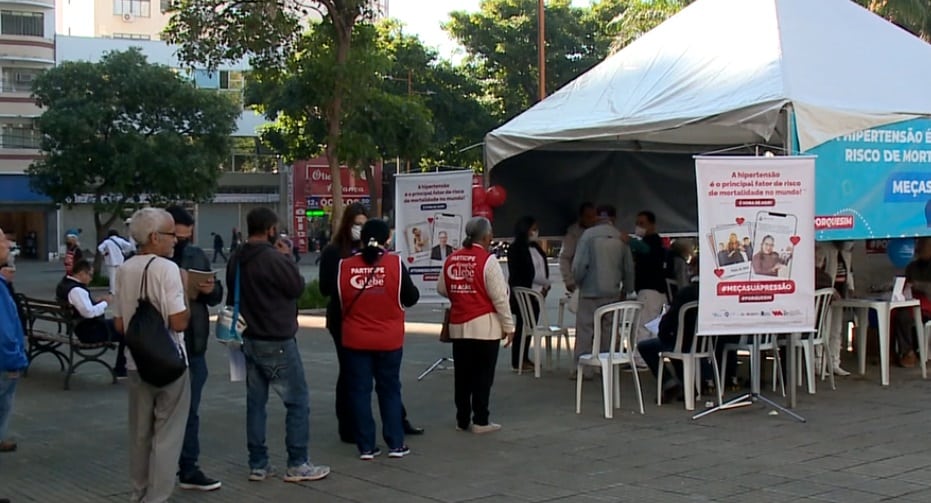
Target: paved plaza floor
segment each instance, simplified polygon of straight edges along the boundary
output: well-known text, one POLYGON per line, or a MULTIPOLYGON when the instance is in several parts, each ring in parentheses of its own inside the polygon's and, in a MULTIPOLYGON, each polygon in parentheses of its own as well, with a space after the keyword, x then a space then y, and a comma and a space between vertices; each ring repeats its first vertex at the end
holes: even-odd
MULTIPOLYGON (((354 446, 339 442, 333 410, 336 356, 320 317, 302 316, 299 341, 311 395, 311 461, 332 465, 332 474, 323 481, 293 485, 274 479, 259 483, 247 481, 244 383, 230 383, 224 347, 212 343, 208 356, 211 374, 205 390, 201 410, 202 465, 207 474, 223 481, 223 489, 212 493, 175 492, 174 502, 316 501, 321 502, 541 502, 814 501, 859 502, 891 500, 910 502, 931 502, 931 412, 928 405, 931 385, 921 379, 920 370, 892 368, 891 387, 880 387, 877 366, 871 366, 867 375, 839 378, 836 392, 820 381, 817 395, 800 390, 797 411, 809 420, 803 424, 758 405, 724 412, 693 421, 681 402, 655 406, 655 379, 642 372, 646 415, 637 414, 630 373, 623 374, 622 406, 609 421, 602 416, 600 382, 585 382, 582 415, 575 414, 575 383, 567 379, 568 365, 565 353, 557 370, 545 371, 540 379, 510 372, 507 350, 502 350, 492 397, 492 419, 504 426, 500 432, 481 436, 455 431, 452 370, 438 370, 418 383, 417 374, 451 349, 437 340, 439 313, 426 306, 412 312, 402 369, 403 398, 413 422, 426 428, 425 436, 407 438, 413 454, 405 458, 359 462, 354 446)), ((19 388, 10 432, 20 445, 16 453, 0 455, 0 495, 16 502, 100 502, 128 500, 127 397, 123 384, 111 385, 102 371, 92 365, 81 368, 66 392, 55 359, 47 355, 38 360, 19 388)), ((20 265, 20 289, 34 295, 49 294, 58 276, 52 265, 20 265)), ((284 466, 284 408, 273 395, 269 404, 268 444, 276 467, 284 466)), ((854 355, 846 355, 848 370, 854 366, 854 355)))

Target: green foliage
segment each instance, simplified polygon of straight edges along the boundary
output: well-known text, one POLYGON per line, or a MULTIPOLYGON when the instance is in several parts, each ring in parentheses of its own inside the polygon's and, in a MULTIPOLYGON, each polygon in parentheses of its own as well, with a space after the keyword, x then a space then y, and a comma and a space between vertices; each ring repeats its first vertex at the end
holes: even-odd
POLYGON ((97 287, 109 287, 109 280, 108 276, 104 275, 95 274, 88 286, 92 288, 97 287))
MULTIPOLYGON (((453 12, 445 27, 466 49, 469 56, 466 62, 479 80, 485 83, 487 92, 494 100, 496 115, 501 119, 511 118, 535 103, 539 97, 537 57, 538 23, 536 0, 482 0, 479 12, 470 13, 462 11, 453 12)), ((617 0, 602 0, 589 8, 572 6, 570 0, 551 0, 546 3, 545 21, 546 57, 546 87, 548 94, 564 85, 599 62, 607 55, 609 47, 610 20, 623 11, 624 2, 617 0)))
POLYGON ((859 4, 882 16, 906 30, 926 41, 931 41, 931 0, 854 0, 859 4))
POLYGON ((34 98, 45 110, 37 122, 43 135, 41 146, 43 158, 33 163, 28 170, 32 187, 60 204, 72 205, 79 194, 91 194, 98 240, 104 239, 103 233, 126 209, 147 200, 153 202, 172 200, 204 201, 214 193, 220 174, 220 165, 225 159, 239 110, 221 96, 201 92, 166 66, 150 64, 137 48, 128 51, 107 53, 98 63, 66 62, 43 73, 34 83, 34 98))
POLYGON ((623 13, 612 21, 615 38, 611 45, 612 53, 625 47, 645 33, 651 30, 692 2, 694 0, 629 0, 626 8, 623 13))
POLYGON ((323 295, 320 291, 318 280, 313 280, 306 285, 304 291, 298 301, 298 309, 314 309, 325 308, 328 302, 328 298, 323 295))

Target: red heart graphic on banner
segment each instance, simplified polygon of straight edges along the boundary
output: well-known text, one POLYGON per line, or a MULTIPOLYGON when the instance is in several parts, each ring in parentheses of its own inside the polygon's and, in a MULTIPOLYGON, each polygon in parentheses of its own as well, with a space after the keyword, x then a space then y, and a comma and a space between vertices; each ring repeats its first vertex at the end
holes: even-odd
POLYGON ((413 256, 410 256, 406 258, 409 263, 413 263, 415 259, 414 258, 413 256))
POLYGON ((714 274, 719 278, 723 276, 724 272, 725 271, 721 268, 718 268, 714 269, 714 274))
POLYGON ((434 218, 432 217, 428 217, 427 219, 428 223, 432 224, 434 220, 434 218))
POLYGON ((793 246, 798 244, 800 240, 800 236, 794 235, 790 237, 790 241, 793 245, 793 246))
POLYGON ((745 221, 746 220, 742 217, 737 217, 735 220, 738 225, 742 225, 745 221))

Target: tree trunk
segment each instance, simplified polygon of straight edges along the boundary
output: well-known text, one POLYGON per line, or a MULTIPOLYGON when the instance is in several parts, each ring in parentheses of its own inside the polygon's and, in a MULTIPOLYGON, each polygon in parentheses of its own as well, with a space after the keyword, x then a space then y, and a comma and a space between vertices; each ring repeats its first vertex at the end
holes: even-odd
POLYGON ((375 176, 374 161, 372 160, 364 160, 362 168, 365 174, 368 185, 370 198, 372 202, 371 206, 372 216, 378 218, 382 218, 383 215, 382 210, 383 206, 382 205, 381 191, 382 185, 381 180, 376 180, 375 176))
MULTIPOLYGON (((328 108, 327 117, 327 143, 325 151, 331 175, 332 214, 331 227, 333 234, 337 232, 344 208, 342 194, 342 187, 340 163, 337 148, 341 133, 342 105, 344 94, 342 80, 338 77, 333 84, 334 88, 333 96, 328 108)), ((336 47, 336 64, 338 68, 345 69, 348 58, 351 42, 352 26, 340 27, 338 23, 334 23, 336 27, 337 40, 336 47)))

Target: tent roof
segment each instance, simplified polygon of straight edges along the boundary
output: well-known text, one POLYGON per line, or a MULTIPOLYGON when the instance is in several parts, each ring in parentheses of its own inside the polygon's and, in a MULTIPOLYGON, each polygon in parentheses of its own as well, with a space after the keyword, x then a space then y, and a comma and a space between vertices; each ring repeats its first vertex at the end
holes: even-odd
POLYGON ((550 96, 486 136, 485 147, 486 166, 490 169, 505 159, 551 143, 578 142, 577 148, 586 148, 584 141, 642 141, 657 144, 699 145, 733 145, 772 140, 784 105, 792 104, 801 152, 846 133, 931 114, 931 95, 926 89, 931 79, 931 46, 849 0, 699 0, 550 96))

